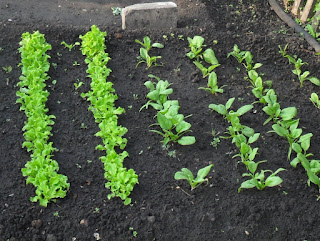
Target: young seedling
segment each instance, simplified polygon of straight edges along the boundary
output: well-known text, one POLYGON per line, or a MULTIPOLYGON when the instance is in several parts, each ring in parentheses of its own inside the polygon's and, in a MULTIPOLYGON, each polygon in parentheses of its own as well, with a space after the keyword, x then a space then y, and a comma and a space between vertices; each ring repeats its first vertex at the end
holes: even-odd
POLYGON ((316 108, 320 109, 320 103, 318 95, 316 93, 312 93, 310 99, 312 103, 313 103, 316 108))
POLYGON ((149 50, 150 52, 151 48, 164 48, 164 45, 159 43, 155 43, 151 44, 151 41, 149 37, 147 36, 145 37, 144 38, 142 43, 140 40, 136 39, 135 42, 140 44, 141 46, 142 44, 142 48, 140 48, 140 54, 139 58, 142 59, 137 63, 136 67, 141 63, 147 63, 147 68, 149 68, 153 66, 160 66, 163 64, 157 64, 156 61, 162 57, 160 56, 150 56, 149 54, 149 50))
POLYGON ((224 85, 220 87, 218 87, 217 82, 217 76, 215 72, 211 72, 209 75, 207 87, 205 87, 207 88, 203 87, 198 88, 201 89, 211 93, 211 94, 222 93, 224 92, 223 87, 227 86, 225 85, 224 85))
POLYGON ((150 78, 154 78, 158 81, 157 83, 150 81, 145 82, 145 85, 150 91, 147 96, 150 100, 146 104, 141 107, 140 111, 144 108, 148 108, 149 105, 159 112, 157 114, 157 119, 158 123, 152 125, 159 125, 162 131, 154 130, 150 130, 153 132, 159 134, 164 138, 162 142, 166 145, 167 143, 171 142, 177 142, 182 145, 190 145, 195 143, 195 136, 183 136, 185 133, 190 132, 191 124, 185 121, 184 115, 178 113, 179 108, 180 108, 178 100, 168 100, 168 95, 173 92, 173 88, 168 88, 171 84, 166 80, 165 82, 158 77, 153 75, 149 75, 150 78))
POLYGON ((228 57, 232 56, 237 59, 238 62, 243 64, 247 71, 254 70, 259 68, 263 65, 261 63, 257 63, 253 65, 253 57, 250 51, 240 51, 239 47, 235 44, 232 52, 228 53, 227 57, 230 58, 228 57))
POLYGON ((279 44, 279 53, 281 53, 283 57, 286 57, 289 61, 289 63, 293 64, 295 67, 295 69, 291 72, 297 76, 300 82, 300 87, 303 87, 303 84, 305 80, 308 80, 314 84, 318 86, 320 86, 320 79, 319 79, 315 77, 309 77, 310 73, 311 72, 307 71, 302 72, 301 67, 304 65, 308 65, 308 63, 301 61, 303 60, 299 58, 298 59, 296 55, 292 56, 291 56, 286 52, 288 45, 288 43, 283 50, 279 44))
POLYGON ((195 59, 196 61, 200 61, 200 57, 203 47, 206 47, 206 45, 204 45, 204 38, 200 36, 195 36, 192 38, 188 37, 187 39, 189 43, 190 50, 191 51, 186 54, 191 60, 195 59))
POLYGON ((256 173, 256 170, 259 164, 263 162, 262 160, 261 162, 254 163, 256 162, 251 162, 248 166, 250 173, 245 173, 241 176, 245 177, 249 177, 252 178, 242 183, 238 191, 239 192, 243 189, 250 189, 255 187, 259 190, 263 190, 266 187, 272 187, 280 185, 283 181, 279 176, 275 176, 280 172, 286 170, 282 168, 277 169, 274 173, 270 170, 260 170, 262 171, 256 173), (268 172, 272 173, 265 179, 265 173, 269 173, 268 172))
POLYGON ((75 44, 67 44, 64 40, 63 42, 62 40, 61 45, 66 46, 64 47, 69 49, 70 52, 73 48, 73 47, 78 46, 81 44, 78 42, 73 43, 75 44))
POLYGON ((195 178, 190 170, 186 168, 182 168, 181 171, 176 172, 174 176, 175 179, 178 180, 187 180, 190 185, 191 189, 191 191, 198 187, 199 186, 204 182, 206 181, 208 184, 208 178, 206 178, 211 169, 214 165, 212 164, 209 165, 199 170, 197 174, 197 177, 195 178))
POLYGON ((112 13, 114 16, 121 15, 122 11, 122 8, 120 7, 111 7, 112 11, 112 13))
POLYGON ((5 66, 1 68, 6 72, 4 73, 9 74, 12 70, 12 66, 5 66))

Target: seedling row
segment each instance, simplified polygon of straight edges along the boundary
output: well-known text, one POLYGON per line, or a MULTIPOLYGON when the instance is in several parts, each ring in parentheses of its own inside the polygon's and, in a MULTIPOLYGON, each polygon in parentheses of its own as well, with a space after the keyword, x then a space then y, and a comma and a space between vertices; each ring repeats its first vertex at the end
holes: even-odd
MULTIPOLYGON (((254 188, 262 191, 266 187, 274 187, 279 185, 284 181, 278 174, 286 169, 281 167, 276 170, 268 170, 261 168, 266 160, 257 161, 259 147, 254 146, 260 135, 251 127, 241 124, 241 116, 253 109, 255 105, 263 105, 263 110, 267 115, 264 125, 273 122, 272 129, 268 132, 273 132, 286 139, 289 145, 287 157, 294 168, 301 164, 305 170, 308 177, 308 185, 315 184, 320 188, 320 161, 313 158, 313 154, 308 152, 313 134, 309 133, 303 134, 296 117, 297 111, 296 107, 281 108, 271 81, 263 81, 262 75, 258 71, 262 64, 253 62, 253 55, 248 51, 241 51, 236 44, 227 57, 233 56, 247 71, 246 79, 250 82, 253 95, 258 99, 253 103, 244 105, 234 112, 232 106, 236 98, 231 98, 224 104, 214 103, 209 105, 209 109, 220 114, 228 124, 225 135, 220 138, 230 139, 239 152, 232 157, 244 165, 246 172, 242 175, 244 179, 238 190, 254 188)), ((50 67, 49 57, 46 52, 52 48, 46 41, 44 35, 38 32, 22 34, 19 51, 21 55, 21 75, 19 85, 20 89, 17 93, 20 110, 25 112, 27 120, 23 129, 25 140, 22 145, 31 153, 30 159, 22 170, 22 174, 27 177, 26 183, 34 184, 36 196, 29 199, 33 202, 38 202, 42 206, 47 206, 50 201, 65 197, 70 185, 66 176, 58 173, 59 169, 58 162, 52 159, 55 149, 52 142, 48 142, 55 116, 47 115, 48 109, 46 103, 49 93, 45 88, 45 82, 49 77, 47 73, 50 67)), ((100 130, 95 135, 101 137, 101 143, 95 147, 104 153, 100 158, 104 168, 105 187, 111 191, 107 198, 120 197, 126 206, 132 202, 130 195, 138 181, 138 176, 134 170, 124 167, 123 162, 130 154, 125 150, 128 140, 124 137, 128 129, 118 124, 118 116, 125 112, 124 108, 115 106, 115 102, 118 98, 112 82, 107 80, 112 70, 107 67, 110 58, 106 50, 105 40, 106 34, 93 25, 90 31, 80 37, 81 43, 77 42, 73 44, 61 43, 71 51, 78 44, 84 56, 91 88, 88 93, 81 93, 81 97, 88 101, 90 110, 100 130)), ((159 142, 166 146, 170 143, 175 143, 183 146, 192 145, 197 141, 192 132, 192 123, 188 122, 188 117, 179 112, 181 107, 178 100, 171 100, 170 96, 174 90, 171 83, 161 77, 150 74, 149 79, 144 84, 148 91, 145 104, 139 110, 153 112, 156 122, 150 125, 150 131, 159 135, 159 142)), ((220 64, 212 48, 208 48, 204 43, 205 39, 199 35, 188 39, 190 50, 186 55, 201 72, 203 79, 207 79, 207 87, 200 87, 214 96, 225 93, 224 86, 218 87, 218 77, 215 70, 220 64)), ((146 64, 146 69, 153 68, 160 68, 164 64, 158 62, 162 56, 152 56, 152 49, 165 47, 160 43, 153 43, 147 35, 142 41, 136 40, 141 46, 136 68, 144 68, 140 65, 146 64)), ((174 178, 178 180, 187 180, 190 185, 192 191, 204 182, 209 182, 207 176, 213 167, 213 163, 200 169, 195 178, 189 169, 183 168, 175 173, 174 178)), ((288 55, 285 48, 280 48, 280 53, 296 66, 293 74, 297 75, 302 88, 304 80, 308 80, 320 86, 320 80, 315 77, 310 77, 310 71, 301 72, 301 67, 303 63, 301 59, 288 55)), ((313 93, 310 99, 319 109, 320 103, 317 94, 313 93)), ((215 146, 219 145, 216 140, 215 146)))

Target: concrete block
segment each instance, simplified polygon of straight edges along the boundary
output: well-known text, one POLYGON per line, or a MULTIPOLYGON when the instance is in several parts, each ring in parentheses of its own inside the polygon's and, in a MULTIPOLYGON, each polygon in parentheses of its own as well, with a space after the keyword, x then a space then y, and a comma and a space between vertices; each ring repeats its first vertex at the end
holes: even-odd
POLYGON ((136 4, 129 6, 125 7, 122 11, 122 29, 126 29, 130 30, 146 28, 151 29, 162 29, 177 28, 178 11, 177 6, 174 2, 157 2, 155 3, 150 3, 136 4))

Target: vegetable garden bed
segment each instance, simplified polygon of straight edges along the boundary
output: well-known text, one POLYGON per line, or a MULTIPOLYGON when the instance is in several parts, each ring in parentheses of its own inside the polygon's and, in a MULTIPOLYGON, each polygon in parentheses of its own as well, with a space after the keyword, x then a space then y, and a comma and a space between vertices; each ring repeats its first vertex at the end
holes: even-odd
POLYGON ((296 106, 299 126, 304 134, 312 132, 311 145, 307 153, 314 153, 314 159, 320 159, 319 111, 309 99, 313 92, 319 94, 319 87, 306 80, 301 88, 298 76, 292 73, 294 67, 279 52, 279 47, 288 44, 287 55, 296 55, 308 64, 301 67, 303 71, 309 71, 311 76, 320 77, 319 58, 308 47, 307 43, 280 21, 266 2, 260 1, 211 1, 204 2, 208 12, 207 18, 199 23, 193 19, 180 19, 178 30, 123 32, 113 27, 105 28, 99 25, 100 31, 106 31, 106 51, 111 59, 106 64, 112 71, 106 79, 112 83, 118 98, 114 106, 124 108, 126 112, 118 116, 118 125, 128 128, 125 150, 129 155, 122 164, 126 169, 134 169, 139 181, 130 193, 131 204, 125 205, 118 196, 108 200, 109 190, 105 188, 104 164, 98 158, 109 154, 94 148, 102 143, 102 138, 93 136, 101 130, 92 113, 88 108, 90 103, 82 98, 81 93, 89 93, 91 80, 86 72, 88 67, 78 45, 70 51, 61 42, 72 43, 81 42, 80 35, 84 36, 92 26, 81 27, 10 24, 1 24, 0 51, 0 130, 1 136, 0 187, 0 240, 176 240, 318 240, 320 228, 319 217, 319 187, 312 183, 308 187, 306 170, 299 163, 295 169, 289 163, 297 154, 293 151, 288 161, 288 141, 272 131, 273 120, 263 125, 269 117, 262 109, 266 106, 253 95, 247 71, 234 57, 227 58, 236 43, 241 50, 252 52, 253 62, 264 64, 256 70, 264 81, 272 80, 272 85, 282 109, 296 106), (56 116, 49 140, 58 151, 53 152, 53 158, 59 165, 58 173, 67 176, 70 186, 65 197, 49 203, 46 208, 28 200, 35 194, 35 188, 25 183, 21 170, 30 159, 30 154, 20 146, 25 141, 22 130, 26 118, 24 113, 19 111, 20 105, 16 104, 19 78, 21 57, 18 51, 22 33, 39 30, 52 47, 47 53, 51 64, 45 89, 50 93, 46 105, 49 110, 48 114, 56 116), (230 124, 218 113, 209 108, 210 104, 224 104, 233 97, 232 111, 254 103, 240 118, 240 123, 254 129, 260 136, 251 148, 260 147, 255 161, 268 160, 257 167, 274 171, 280 168, 287 169, 276 174, 284 181, 275 187, 266 187, 262 190, 243 188, 238 194, 238 187, 249 178, 242 176, 247 170, 240 157, 231 158, 240 151, 230 140, 221 138, 230 124), (148 100, 149 89, 143 84, 147 81, 158 81, 154 78, 148 78, 149 73, 168 81, 173 91, 167 99, 179 101, 180 111, 191 125, 190 132, 184 136, 194 136, 196 141, 192 146, 169 142, 169 146, 163 147, 161 141, 165 138, 149 130, 160 128, 150 125, 157 122, 156 111, 151 107, 138 111, 148 100), (223 86, 223 93, 212 94, 198 87, 207 87, 208 77, 203 78, 203 74, 186 54, 190 51, 188 39, 198 35, 204 37, 206 48, 212 48, 220 65, 214 69, 219 87, 223 86), (135 40, 141 40, 148 35, 152 42, 162 43, 165 48, 151 48, 149 56, 162 56, 156 61, 165 65, 148 68, 146 63, 140 63, 137 67, 140 46, 135 40), (191 191, 187 181, 174 179, 175 173, 186 167, 195 175, 199 169, 214 164, 207 177, 209 179, 191 191))

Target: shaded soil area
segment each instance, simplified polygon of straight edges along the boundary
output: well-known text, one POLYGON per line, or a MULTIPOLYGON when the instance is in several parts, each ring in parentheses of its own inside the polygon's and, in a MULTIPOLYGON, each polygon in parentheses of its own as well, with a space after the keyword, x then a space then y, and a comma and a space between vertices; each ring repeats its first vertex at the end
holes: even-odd
MULTIPOLYGON (((206 1, 199 3, 208 14, 199 15, 197 2, 183 1, 186 7, 183 12, 193 12, 198 18, 180 18, 180 28, 170 31, 143 31, 123 32, 111 25, 103 26, 99 22, 63 24, 31 22, 2 22, 0 41, 0 90, 0 240, 20 241, 63 240, 149 240, 180 241, 191 240, 318 240, 320 228, 320 204, 317 200, 319 192, 316 186, 308 187, 306 174, 300 165, 294 170, 287 159, 288 143, 270 131, 271 125, 262 126, 267 117, 262 110, 263 106, 256 104, 254 110, 240 118, 242 123, 255 129, 261 136, 256 144, 260 147, 257 160, 269 160, 261 166, 265 169, 275 170, 282 167, 288 170, 280 174, 284 181, 281 186, 260 191, 253 189, 237 193, 245 168, 231 157, 238 152, 229 140, 222 139, 217 148, 211 146, 213 128, 222 135, 227 125, 222 117, 208 109, 210 103, 225 103, 230 97, 235 97, 234 109, 255 101, 243 70, 234 59, 226 57, 236 43, 242 50, 251 50, 255 61, 264 64, 259 70, 264 73, 264 80, 271 80, 282 107, 296 106, 304 133, 312 132, 311 152, 319 159, 320 152, 319 112, 309 100, 311 92, 318 92, 318 88, 307 81, 301 89, 289 63, 278 52, 278 45, 289 44, 289 54, 296 54, 310 65, 303 67, 319 78, 319 57, 315 57, 303 40, 284 25, 263 1, 231 1, 206 1), (20 170, 30 158, 29 153, 20 147, 23 141, 22 128, 26 119, 15 102, 18 81, 20 76, 18 47, 22 32, 40 30, 52 46, 50 77, 46 85, 50 93, 47 105, 56 120, 51 139, 58 150, 53 157, 60 165, 59 172, 68 176, 71 186, 66 197, 44 208, 28 200, 34 193, 34 188, 26 184, 20 170), (107 200, 108 190, 104 188, 103 166, 99 159, 101 152, 94 149, 102 141, 93 135, 99 130, 86 103, 79 94, 88 91, 90 82, 86 76, 84 58, 77 47, 72 52, 60 45, 61 41, 72 42, 79 41, 79 35, 88 31, 91 23, 97 23, 101 29, 107 31, 107 51, 112 59, 109 63, 112 73, 108 79, 113 82, 119 98, 116 104, 126 109, 126 113, 119 117, 120 124, 128 128, 126 149, 129 154, 124 166, 134 169, 139 175, 139 181, 131 195, 133 206, 124 206, 120 199, 107 200), (181 113, 192 116, 188 118, 197 141, 193 146, 172 145, 169 152, 161 147, 161 137, 149 131, 155 112, 151 109, 138 111, 146 101, 147 90, 143 84, 151 73, 171 82, 174 92, 169 98, 179 100, 181 113), (202 35, 208 47, 212 47, 221 65, 216 69, 219 85, 226 85, 224 94, 212 95, 197 88, 207 85, 199 72, 185 54, 188 50, 187 36, 202 35), (134 41, 146 36, 165 45, 164 49, 152 50, 151 55, 160 55, 165 66, 148 69, 142 64, 136 68, 139 47, 134 41), (174 173, 184 167, 189 168, 193 173, 212 162, 216 171, 209 173, 209 184, 201 186, 191 192, 187 183, 173 180, 174 173), (74 84, 77 80, 85 82, 77 91, 74 84), (10 74, 1 69, 5 66, 13 66, 10 74)), ((1 11, 7 12, 1 2, 1 11)))

